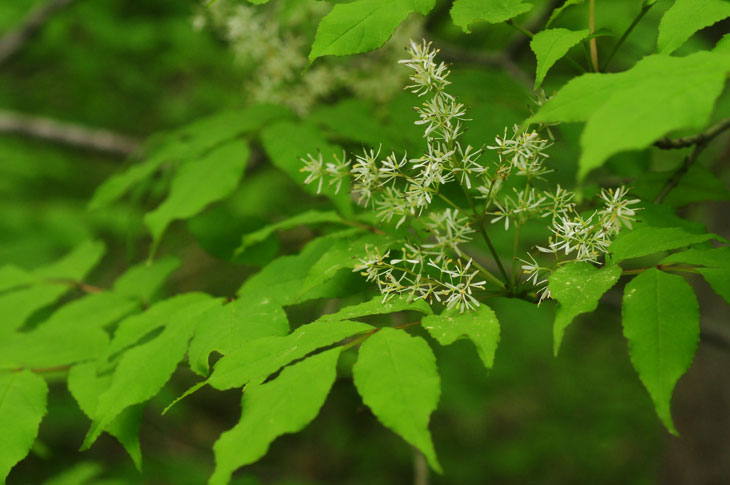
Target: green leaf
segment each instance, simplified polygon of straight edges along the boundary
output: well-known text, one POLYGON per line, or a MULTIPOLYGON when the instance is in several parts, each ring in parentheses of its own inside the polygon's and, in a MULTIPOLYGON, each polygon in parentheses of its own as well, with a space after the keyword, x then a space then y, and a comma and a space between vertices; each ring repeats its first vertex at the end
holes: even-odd
POLYGON ((680 47, 696 32, 712 25, 730 16, 730 2, 726 0, 676 0, 674 4, 666 11, 660 23, 657 45, 658 52, 665 54, 670 54, 680 47))
MULTIPOLYGON (((195 330, 200 312, 192 311, 188 312, 178 312, 177 316, 167 324, 164 330, 158 336, 147 342, 125 351, 114 371, 110 386, 99 395, 92 425, 85 438, 82 449, 88 449, 117 416, 130 406, 144 402, 155 396, 170 378, 187 350, 188 343, 195 330)), ((210 299, 207 303, 215 303, 217 300, 210 299)), ((199 310, 205 305, 199 305, 199 310)))
POLYGON ((0 374, 0 428, 2 432, 2 446, 0 446, 0 480, 4 483, 12 467, 27 455, 36 438, 41 420, 46 413, 46 400, 48 389, 44 379, 26 369, 25 371, 0 374))
POLYGON ((567 54, 571 47, 579 43, 590 34, 590 30, 572 31, 560 28, 561 29, 554 29, 544 30, 534 35, 530 43, 531 48, 535 54, 537 59, 536 78, 534 88, 536 91, 540 86, 550 68, 560 59, 567 54))
POLYGON ((416 311, 429 316, 432 312, 430 306, 424 300, 420 299, 409 302, 407 298, 403 297, 395 297, 383 303, 383 296, 377 296, 370 300, 356 305, 345 307, 334 313, 323 315, 316 321, 335 321, 346 320, 365 316, 386 314, 404 311, 416 311))
MULTIPOLYGON (((325 162, 331 162, 333 155, 342 156, 342 148, 328 143, 322 132, 312 122, 295 122, 283 121, 265 128, 261 133, 261 142, 272 163, 279 168, 307 192, 313 195, 317 195, 317 183, 305 185, 306 174, 301 171, 303 164, 300 158, 304 157, 309 153, 316 157, 319 152, 325 162)), ((335 194, 335 187, 324 185, 321 194, 330 198, 338 209, 345 215, 352 214, 348 183, 343 183, 339 192, 335 194)), ((356 5, 353 3, 341 5, 356 5)))
POLYGON ((719 53, 730 54, 730 33, 724 35, 717 43, 713 51, 719 53))
POLYGON ((398 434, 423 453, 432 469, 441 473, 441 467, 436 456, 428 426, 430 415, 437 407, 440 393, 440 380, 434 355, 426 342, 421 337, 414 337, 403 331, 390 328, 382 328, 366 340, 360 347, 357 361, 353 367, 353 376, 355 385, 364 402, 384 425, 398 434))
POLYGON ((707 266, 705 267, 696 269, 713 289, 719 295, 730 305, 730 279, 727 274, 730 274, 730 247, 720 247, 722 248, 704 249, 691 249, 687 251, 672 254, 662 260, 661 265, 680 263, 707 266))
POLYGON ((191 342, 188 354, 190 365, 193 371, 200 375, 205 376, 209 371, 209 357, 211 352, 216 351, 225 355, 251 341, 268 336, 286 336, 289 331, 289 323, 286 314, 281 306, 267 299, 243 297, 226 304, 213 307, 200 316, 200 323, 191 342))
POLYGON ((716 234, 693 234, 679 228, 670 228, 643 226, 630 231, 622 231, 615 239, 607 251, 613 254, 613 260, 617 262, 627 259, 642 257, 664 251, 685 247, 718 238, 716 234))
POLYGON ((33 285, 17 287, 13 290, 0 294, 0 336, 6 335, 22 326, 30 315, 36 311, 54 302, 71 289, 71 284, 82 280, 86 275, 99 261, 105 252, 105 247, 101 242, 87 241, 56 262, 31 272, 33 285))
POLYGON ((250 152, 247 142, 243 140, 237 140, 215 149, 202 158, 195 160, 191 160, 181 166, 174 178, 167 198, 154 210, 145 215, 145 221, 151 232, 156 245, 157 244, 168 225, 174 220, 188 218, 195 215, 211 203, 222 199, 231 194, 238 185, 248 161, 250 152))
POLYGON ((546 24, 547 29, 557 17, 567 8, 571 6, 583 3, 586 0, 566 0, 563 5, 557 8, 553 11, 546 24))
POLYGON ((552 29, 539 32, 534 36, 530 42, 530 46, 537 57, 537 71, 535 75, 535 89, 538 89, 550 68, 564 56, 575 45, 579 43, 592 31, 588 30, 580 30, 576 32, 566 29, 552 29))
POLYGON ((123 274, 115 280, 113 289, 117 293, 138 299, 144 302, 149 302, 157 291, 160 289, 171 273, 175 271, 180 265, 179 259, 173 256, 167 256, 152 262, 143 262, 130 268, 123 274))
POLYGON ((184 293, 156 303, 148 308, 145 312, 128 317, 119 323, 108 351, 110 356, 132 345, 156 329, 163 327, 174 321, 181 316, 192 312, 198 315, 207 309, 207 305, 212 305, 214 301, 209 295, 202 293, 184 293))
POLYGON ((395 242, 387 236, 375 234, 366 234, 356 238, 341 239, 335 242, 331 246, 310 269, 306 279, 299 291, 299 296, 321 285, 330 279, 339 271, 343 269, 352 269, 359 264, 361 259, 366 257, 368 249, 373 250, 377 247, 382 253, 395 242))
POLYGON ((81 462, 75 464, 55 475, 51 478, 43 482, 43 485, 86 485, 103 473, 103 467, 99 463, 91 462, 81 462))
POLYGON ((623 332, 629 343, 629 354, 642 382, 650 393, 659 417, 670 432, 676 435, 677 431, 673 424, 670 409, 671 397, 677 380, 684 374, 691 364, 699 342, 699 312, 697 300, 691 287, 682 277, 665 273, 656 269, 650 269, 641 273, 626 285, 622 309, 623 317, 623 332))
POLYGON ((511 19, 532 9, 532 5, 521 0, 455 0, 450 12, 454 24, 462 28, 465 32, 469 32, 469 26, 474 23, 481 21, 485 21, 492 24, 500 23, 511 19))
POLYGON ((335 211, 326 211, 308 210, 277 223, 266 226, 252 233, 244 235, 242 239, 241 245, 237 248, 236 253, 241 253, 252 245, 263 241, 273 233, 280 230, 285 230, 304 225, 327 223, 344 223, 344 220, 335 211))
POLYGON ((309 119, 316 121, 325 127, 328 133, 348 141, 358 142, 372 147, 376 147, 382 144, 385 150, 389 150, 398 146, 397 136, 390 127, 383 124, 378 118, 371 107, 365 100, 358 98, 349 98, 332 105, 325 105, 320 107, 310 115, 309 119))
POLYGON ((37 329, 54 327, 64 329, 98 327, 99 328, 107 327, 140 308, 139 303, 125 296, 109 291, 105 291, 86 295, 63 306, 55 312, 45 321, 39 325, 37 329))
POLYGON ((358 234, 359 230, 352 229, 317 238, 309 243, 299 254, 280 257, 273 261, 247 280, 239 290, 239 297, 267 299, 282 306, 298 303, 311 299, 326 297, 334 297, 342 294, 343 289, 339 287, 336 277, 302 295, 300 290, 312 267, 329 249, 338 240, 358 234))
POLYGON ((449 345, 463 337, 470 339, 476 347, 479 356, 487 369, 492 369, 495 354, 500 338, 500 328, 498 320, 492 309, 482 303, 476 310, 465 313, 459 313, 454 311, 445 313, 441 315, 431 315, 422 319, 422 326, 442 345, 449 345))
POLYGON ((426 15, 433 7, 436 0, 358 0, 351 3, 336 4, 329 13, 319 24, 309 57, 310 63, 319 57, 330 55, 340 56, 365 52, 376 49, 381 46, 390 38, 397 27, 414 11, 426 15))
MULTIPOLYGON (((91 362, 75 365, 70 369, 67 383, 69 391, 74 398, 85 415, 90 418, 94 417, 99 396, 111 385, 112 375, 97 376, 96 364, 91 362)), ((128 407, 123 411, 110 423, 103 430, 116 438, 125 449, 133 461, 137 469, 141 470, 142 457, 139 439, 139 431, 142 415, 142 405, 128 407)))
POLYGON ((600 298, 619 280, 623 270, 616 264, 599 269, 586 262, 572 262, 560 267, 549 276, 549 289, 553 298, 559 302, 556 312, 553 331, 554 342, 553 353, 557 356, 565 329, 579 314, 593 312, 597 308, 600 298))
POLYGON ((97 190, 89 205, 92 210, 107 206, 122 197, 133 187, 138 185, 153 174, 166 162, 180 162, 198 159, 212 149, 239 136, 256 130, 274 120, 287 117, 291 114, 283 107, 262 104, 242 110, 223 111, 195 121, 166 136, 162 146, 152 151, 146 161, 132 165, 129 169, 107 179, 97 190))
POLYGON ((281 435, 300 431, 315 418, 324 403, 336 377, 336 364, 342 348, 335 348, 313 356, 291 366, 285 368, 277 378, 264 384, 253 383, 248 385, 243 395, 241 419, 233 428, 223 433, 214 446, 215 460, 216 464, 214 473, 209 482, 211 485, 229 483, 231 476, 236 469, 256 461, 265 455, 271 442, 281 435))
POLYGON ((372 329, 373 327, 364 323, 352 321, 331 321, 329 322, 315 322, 301 326, 288 336, 282 337, 266 337, 244 343, 239 347, 220 359, 216 364, 208 382, 213 387, 220 390, 242 387, 252 380, 269 376, 292 361, 299 359, 320 348, 334 344, 346 338, 372 329))
POLYGON ((0 268, 0 293, 12 289, 30 284, 36 281, 32 274, 24 269, 12 264, 6 264, 0 268))
POLYGON ((614 74, 587 73, 570 81, 528 121, 546 123, 587 121, 581 137, 582 154, 579 163, 579 178, 584 178, 587 173, 603 164, 610 156, 624 151, 642 149, 650 146, 657 140, 676 130, 702 130, 709 122, 715 101, 721 93, 725 84, 726 73, 730 68, 730 55, 710 52, 700 52, 680 58, 659 55, 647 56, 628 71, 614 74))

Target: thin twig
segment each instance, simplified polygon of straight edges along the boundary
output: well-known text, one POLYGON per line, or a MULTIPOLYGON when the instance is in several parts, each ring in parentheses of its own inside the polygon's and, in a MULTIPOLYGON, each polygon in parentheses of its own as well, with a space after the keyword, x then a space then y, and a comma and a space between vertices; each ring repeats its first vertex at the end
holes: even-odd
POLYGON ((134 138, 103 129, 91 128, 71 123, 61 122, 46 118, 33 116, 0 110, 0 133, 10 134, 41 139, 66 145, 77 148, 91 150, 118 157, 126 157, 136 150, 140 142, 134 138))
POLYGON ((616 44, 612 50, 607 57, 601 69, 603 71, 605 71, 613 57, 618 51, 621 46, 626 40, 630 34, 638 24, 644 16, 651 8, 654 4, 654 3, 642 6, 641 10, 616 44))
POLYGON ((16 54, 43 26, 50 17, 57 11, 71 3, 74 0, 51 0, 46 3, 32 10, 18 26, 5 34, 0 40, 0 65, 6 62, 16 54))
POLYGON ((667 150, 684 148, 704 142, 708 142, 730 128, 730 118, 728 118, 723 121, 713 126, 707 130, 699 134, 675 139, 665 138, 654 143, 656 147, 667 150))
MULTIPOLYGON (((593 68, 594 72, 599 72, 599 68, 597 47, 596 38, 592 37, 589 42, 590 48, 590 55, 593 68)), ((589 0, 589 28, 591 34, 595 33, 595 0, 589 0)))
POLYGON ((691 154, 686 157, 681 165, 672 175, 667 181, 654 201, 655 204, 661 204, 666 197, 678 184, 683 176, 688 172, 708 143, 707 141, 702 141, 696 145, 691 154))

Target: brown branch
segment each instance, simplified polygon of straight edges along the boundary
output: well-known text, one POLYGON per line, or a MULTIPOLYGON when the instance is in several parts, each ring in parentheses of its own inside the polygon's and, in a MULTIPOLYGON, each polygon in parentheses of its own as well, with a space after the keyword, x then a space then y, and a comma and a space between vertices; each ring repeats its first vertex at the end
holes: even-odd
POLYGON ((118 157, 125 157, 131 154, 139 145, 139 141, 133 138, 106 130, 81 126, 76 124, 61 122, 45 118, 15 113, 8 111, 0 110, 0 134, 11 134, 39 139, 62 144, 77 148, 95 151, 118 157))
POLYGON ((2 65, 15 55, 31 38, 37 34, 48 19, 57 11, 71 3, 74 0, 49 0, 48 2, 33 9, 18 26, 5 34, 0 40, 0 65, 2 65))
POLYGON ((705 131, 699 134, 675 139, 665 138, 654 143, 657 148, 668 150, 685 148, 691 146, 704 142, 708 142, 730 128, 730 118, 728 118, 705 131))

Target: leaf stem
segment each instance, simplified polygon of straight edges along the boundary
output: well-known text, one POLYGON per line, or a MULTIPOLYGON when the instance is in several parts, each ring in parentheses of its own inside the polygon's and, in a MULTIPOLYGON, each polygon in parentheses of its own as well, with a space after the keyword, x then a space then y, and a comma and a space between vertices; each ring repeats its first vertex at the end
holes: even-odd
POLYGON ((626 40, 630 34, 649 10, 650 10, 653 4, 643 5, 640 11, 633 21, 626 30, 621 37, 607 57, 601 68, 602 72, 606 70, 610 62, 618 51, 621 46, 626 40))
MULTIPOLYGON (((595 72, 599 72, 599 68, 597 47, 596 38, 592 37, 589 42, 592 66, 595 72)), ((589 28, 591 34, 595 33, 595 0, 589 0, 589 28)))

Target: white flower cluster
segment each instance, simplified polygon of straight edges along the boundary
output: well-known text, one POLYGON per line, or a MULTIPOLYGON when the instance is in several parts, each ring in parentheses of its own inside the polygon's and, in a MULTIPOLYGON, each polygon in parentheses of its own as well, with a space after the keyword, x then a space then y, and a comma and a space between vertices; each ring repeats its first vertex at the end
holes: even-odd
POLYGON ((435 301, 443 303, 448 310, 458 308, 461 313, 479 307, 479 302, 473 295, 474 291, 483 290, 487 281, 477 279, 479 271, 472 268, 473 261, 469 259, 466 263, 459 259, 448 259, 435 252, 424 251, 422 247, 405 244, 400 251, 400 257, 390 259, 390 250, 382 254, 376 249, 368 248, 367 258, 360 259, 354 271, 359 272, 368 280, 376 283, 383 297, 384 302, 396 295, 405 295, 409 300, 422 299, 430 303, 435 301))
MULTIPOLYGON (((554 254, 557 260, 561 256, 573 256, 574 260, 595 263, 599 263, 599 258, 605 254, 613 239, 624 226, 630 229, 638 208, 630 207, 640 202, 638 199, 628 199, 628 189, 621 187, 615 189, 602 189, 600 196, 604 206, 586 216, 573 213, 572 194, 558 187, 558 191, 553 196, 553 209, 543 215, 552 215, 552 223, 550 229, 553 234, 549 239, 547 247, 536 246, 540 252, 554 254)), ((547 276, 552 269, 540 267, 532 255, 528 253, 529 261, 521 260, 523 272, 529 275, 528 279, 537 287, 540 301, 551 296, 547 285, 547 276)))
POLYGON ((321 99, 341 89, 348 89, 357 96, 381 102, 389 100, 402 86, 404 75, 391 67, 407 39, 422 32, 423 19, 413 17, 402 24, 388 43, 375 54, 358 57, 347 62, 320 61, 308 69, 308 49, 311 43, 312 28, 329 9, 326 2, 272 2, 267 5, 246 5, 234 0, 201 0, 202 4, 192 21, 193 27, 198 31, 208 26, 229 44, 238 65, 249 71, 244 89, 253 102, 269 102, 288 106, 299 114, 305 114, 321 99))
MULTIPOLYGON (((325 163, 321 155, 302 158, 305 183, 317 183, 320 192, 325 181, 337 191, 347 177, 351 178, 353 190, 362 205, 372 208, 380 221, 395 224, 396 229, 410 219, 412 233, 424 235, 419 243, 409 242, 400 249, 397 257, 370 251, 355 269, 377 284, 385 299, 397 294, 444 303, 463 312, 479 305, 474 293, 484 289, 486 281, 478 278, 479 273, 492 283, 512 292, 518 285, 518 278, 512 283, 497 260, 505 284, 464 253, 463 246, 471 241, 478 227, 490 246, 482 220, 519 228, 529 219, 549 218, 552 235, 546 247, 538 247, 539 251, 554 254, 558 265, 560 255, 596 264, 623 226, 630 227, 637 209, 631 207, 639 201, 627 199, 627 189, 605 190, 601 193, 604 207, 587 216, 575 212, 574 194, 559 186, 553 191, 540 190, 535 184, 543 183, 545 174, 552 172, 545 165, 551 143, 534 131, 523 131, 518 127, 495 138, 495 144, 485 148, 497 153, 497 160, 489 170, 479 161, 483 150, 463 145, 459 141, 466 115, 466 108, 447 92, 450 71, 443 62, 436 62, 437 52, 425 41, 419 45, 411 41, 408 50, 410 57, 399 62, 411 70, 409 90, 425 100, 416 108, 419 118, 415 123, 424 129, 426 149, 422 155, 414 158, 394 153, 381 154, 381 149, 365 149, 351 161, 345 155, 334 156, 332 162, 325 163), (452 182, 460 185, 473 214, 467 214, 442 192, 442 186, 452 182), (450 207, 439 211, 429 209, 436 198, 443 199, 450 207)), ((527 282, 539 288, 540 301, 549 296, 546 276, 552 269, 540 266, 533 256, 529 254, 529 260, 523 261, 522 270, 528 275, 527 282)))

